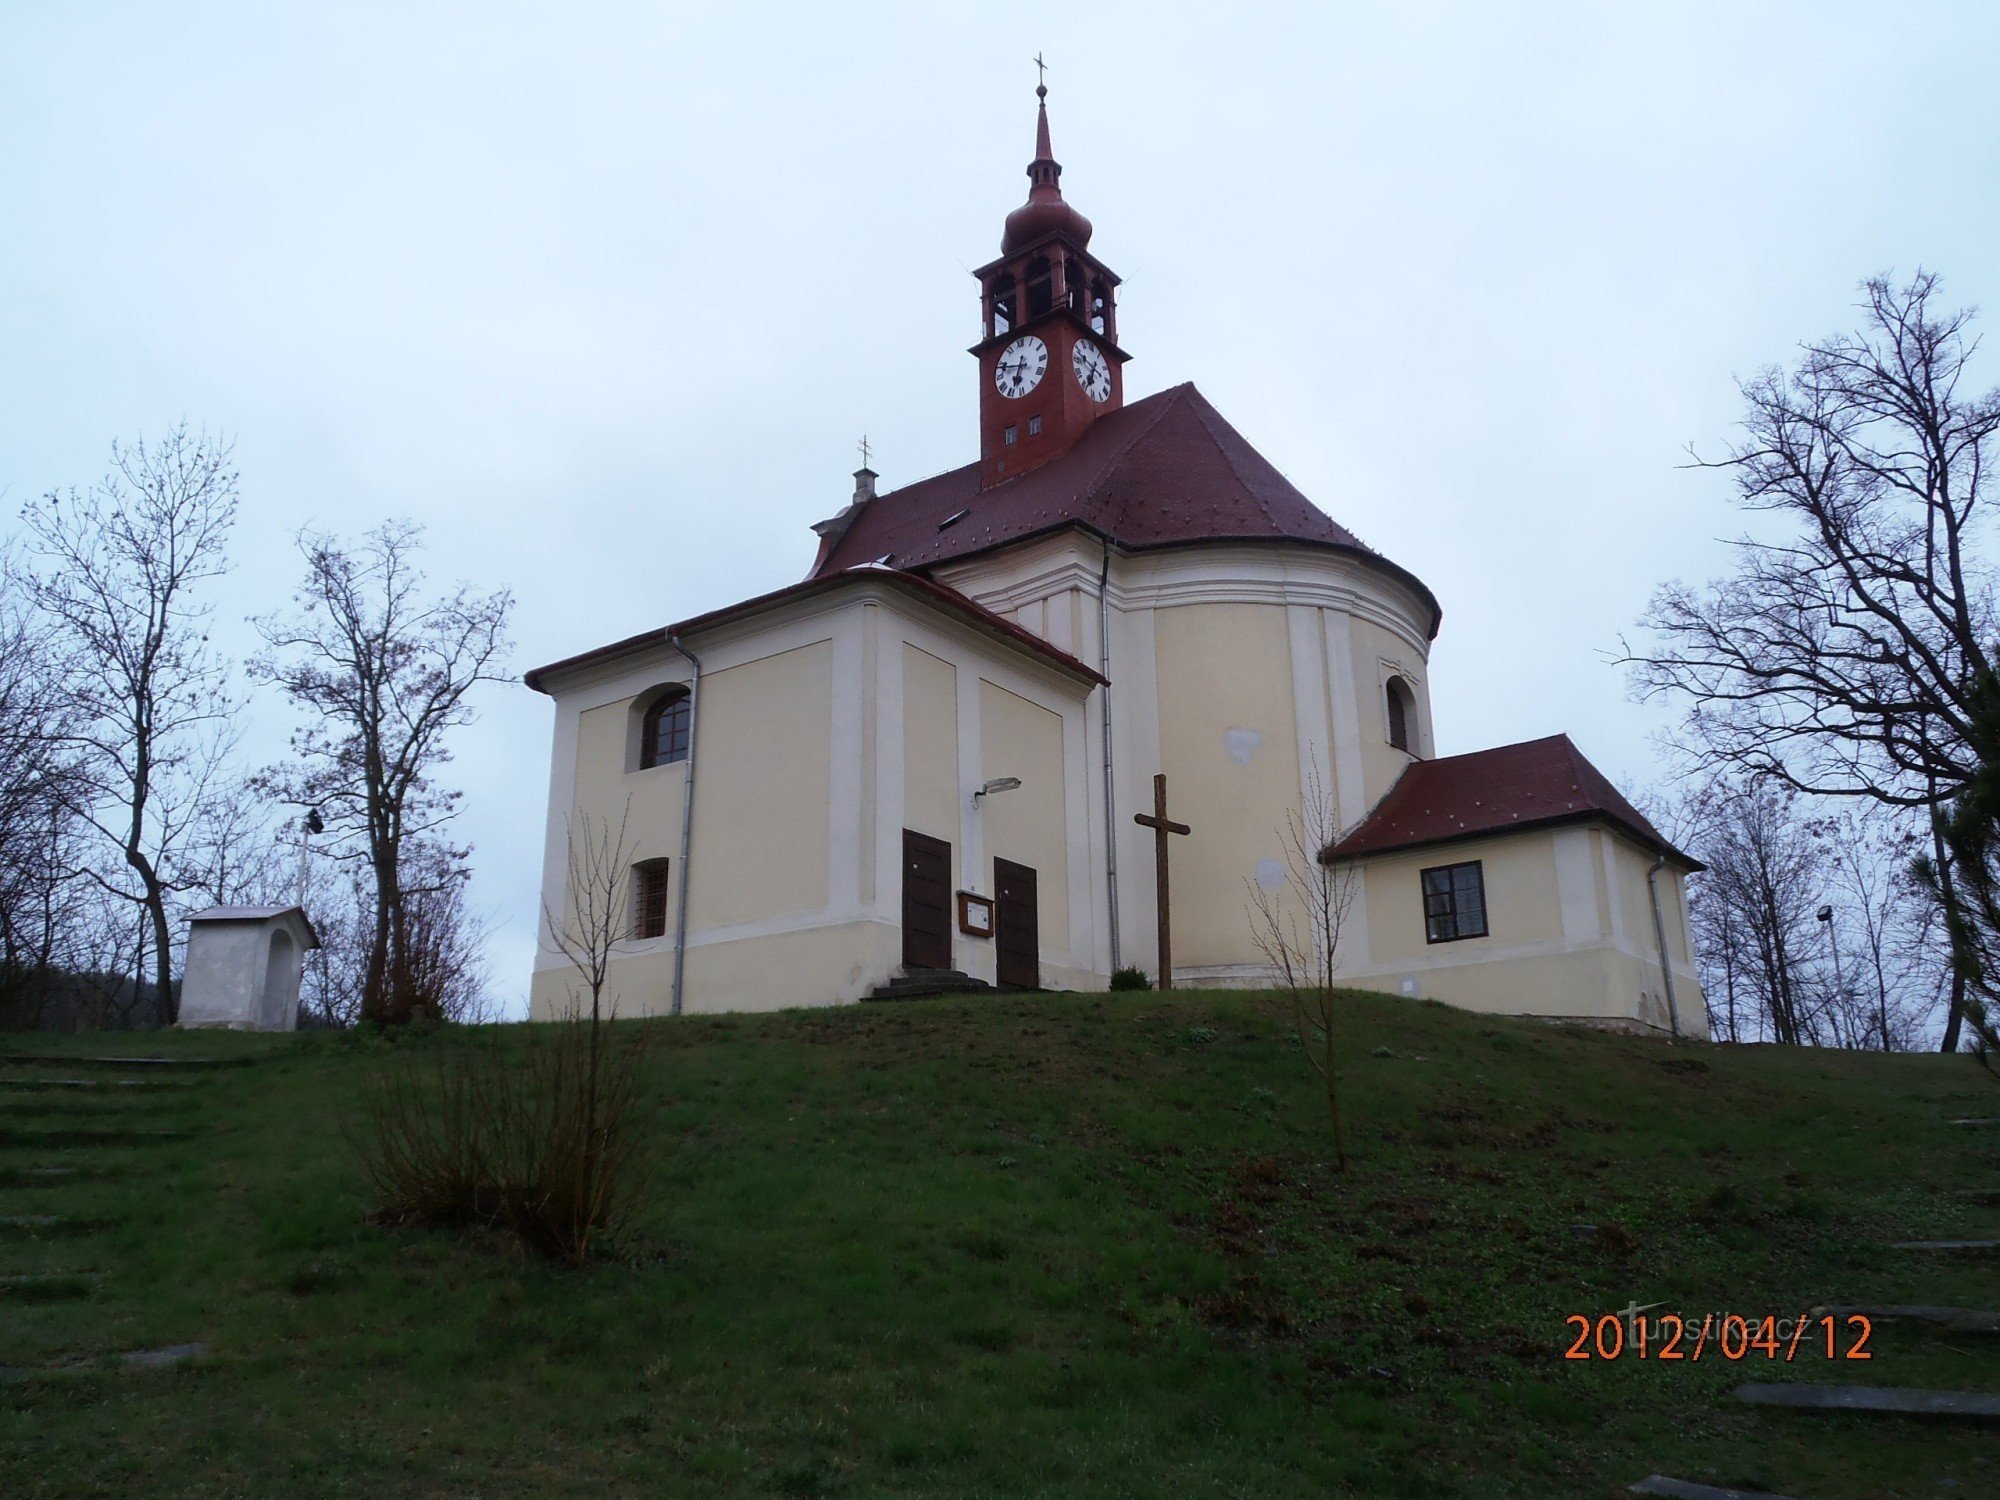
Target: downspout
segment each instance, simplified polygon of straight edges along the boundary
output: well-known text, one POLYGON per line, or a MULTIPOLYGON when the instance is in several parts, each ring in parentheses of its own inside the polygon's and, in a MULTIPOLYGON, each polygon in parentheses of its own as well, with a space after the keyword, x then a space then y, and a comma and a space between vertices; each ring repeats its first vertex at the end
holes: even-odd
POLYGON ((670 1015, 682 1015, 688 908, 689 868, 696 769, 696 750, 700 728, 698 700, 702 669, 700 659, 685 646, 678 634, 669 632, 668 643, 693 667, 689 695, 689 730, 680 842, 676 929, 670 1015))
POLYGON ((1103 762, 1107 889, 1109 920, 1110 966, 1114 973, 1121 967, 1121 953, 1116 848, 1117 826, 1113 804, 1114 786, 1113 726, 1110 699, 1110 652, 1108 628, 1108 575, 1111 556, 1111 541, 1107 536, 1102 543, 1104 548, 1099 587, 1100 675, 1106 680, 1101 689, 1102 729, 1104 752, 1103 762))
POLYGON ((1672 977, 1665 930, 1656 876, 1667 862, 1667 856, 1661 852, 1649 870, 1647 878, 1662 973, 1672 1033, 1676 1037, 1681 1036, 1674 983, 1672 977))

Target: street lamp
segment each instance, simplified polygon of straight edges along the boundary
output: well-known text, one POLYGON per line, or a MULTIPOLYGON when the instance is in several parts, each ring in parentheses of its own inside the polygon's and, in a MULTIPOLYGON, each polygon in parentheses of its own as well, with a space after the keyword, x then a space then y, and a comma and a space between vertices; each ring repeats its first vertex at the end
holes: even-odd
POLYGON ((995 778, 987 781, 972 795, 975 802, 981 797, 1018 789, 1023 785, 1021 778, 1010 776, 995 778))

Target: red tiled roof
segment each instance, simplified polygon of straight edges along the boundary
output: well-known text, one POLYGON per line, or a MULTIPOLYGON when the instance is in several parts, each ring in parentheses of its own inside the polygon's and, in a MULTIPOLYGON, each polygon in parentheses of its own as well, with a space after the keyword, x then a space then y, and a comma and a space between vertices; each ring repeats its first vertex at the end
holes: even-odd
POLYGON ((1664 853, 1696 871, 1704 867, 1668 842, 1638 810, 1586 759, 1565 734, 1434 760, 1412 762, 1361 824, 1323 852, 1323 859, 1338 860, 1553 824, 1598 819, 1609 821, 1655 852, 1664 853))
POLYGON ((857 582, 873 580, 908 593, 963 618, 984 632, 1041 656, 1068 673, 1100 685, 1107 681, 1095 669, 1015 623, 989 610, 963 594, 922 576, 894 569, 861 566, 841 573, 819 576, 699 616, 635 635, 528 671, 522 679, 529 688, 545 692, 544 681, 550 675, 651 647, 674 635, 689 636, 716 625, 772 607, 857 582))
POLYGON ((924 569, 1071 525, 1081 526, 1133 550, 1219 540, 1288 540, 1328 547, 1355 555, 1415 589, 1431 613, 1430 632, 1435 637, 1440 613, 1435 598, 1418 578, 1376 553, 1318 509, 1216 412, 1191 384, 1181 384, 1102 417, 1064 455, 982 493, 977 463, 885 493, 869 500, 821 561, 813 577, 886 558, 895 568, 924 569))

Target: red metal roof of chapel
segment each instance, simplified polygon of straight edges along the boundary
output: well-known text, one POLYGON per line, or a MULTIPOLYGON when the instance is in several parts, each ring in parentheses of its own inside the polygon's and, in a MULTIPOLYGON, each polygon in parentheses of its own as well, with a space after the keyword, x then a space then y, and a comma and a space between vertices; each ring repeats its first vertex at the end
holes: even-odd
POLYGON ((1441 615, 1435 597, 1417 577, 1372 550, 1313 504, 1218 413, 1191 383, 1180 384, 1107 414, 1092 424, 1067 453, 982 492, 977 462, 869 499, 815 568, 814 578, 884 559, 893 568, 921 570, 1070 526, 1081 526, 1132 551, 1223 540, 1303 542, 1350 554, 1414 589, 1429 612, 1433 637, 1441 615))
POLYGON ((1324 852, 1324 859, 1338 860, 1570 822, 1598 819, 1610 822, 1656 853, 1664 853, 1696 871, 1705 867, 1671 844, 1564 735, 1556 736, 1410 764, 1389 791, 1360 824, 1324 852))

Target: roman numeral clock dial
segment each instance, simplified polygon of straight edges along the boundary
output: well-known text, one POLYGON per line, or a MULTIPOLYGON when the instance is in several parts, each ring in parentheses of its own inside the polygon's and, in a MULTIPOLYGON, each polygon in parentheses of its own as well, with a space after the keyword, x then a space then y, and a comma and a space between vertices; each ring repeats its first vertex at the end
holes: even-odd
POLYGON ((1048 366, 1049 352, 1044 340, 1034 335, 1025 335, 1016 339, 1005 348, 995 366, 994 377, 996 390, 1004 397, 1017 399, 1030 393, 1040 382, 1048 366))
POLYGON ((1109 399, 1112 387, 1111 372, 1105 356, 1094 343, 1078 342, 1074 347, 1072 359, 1073 368, 1080 387, 1092 402, 1101 403, 1109 399))

